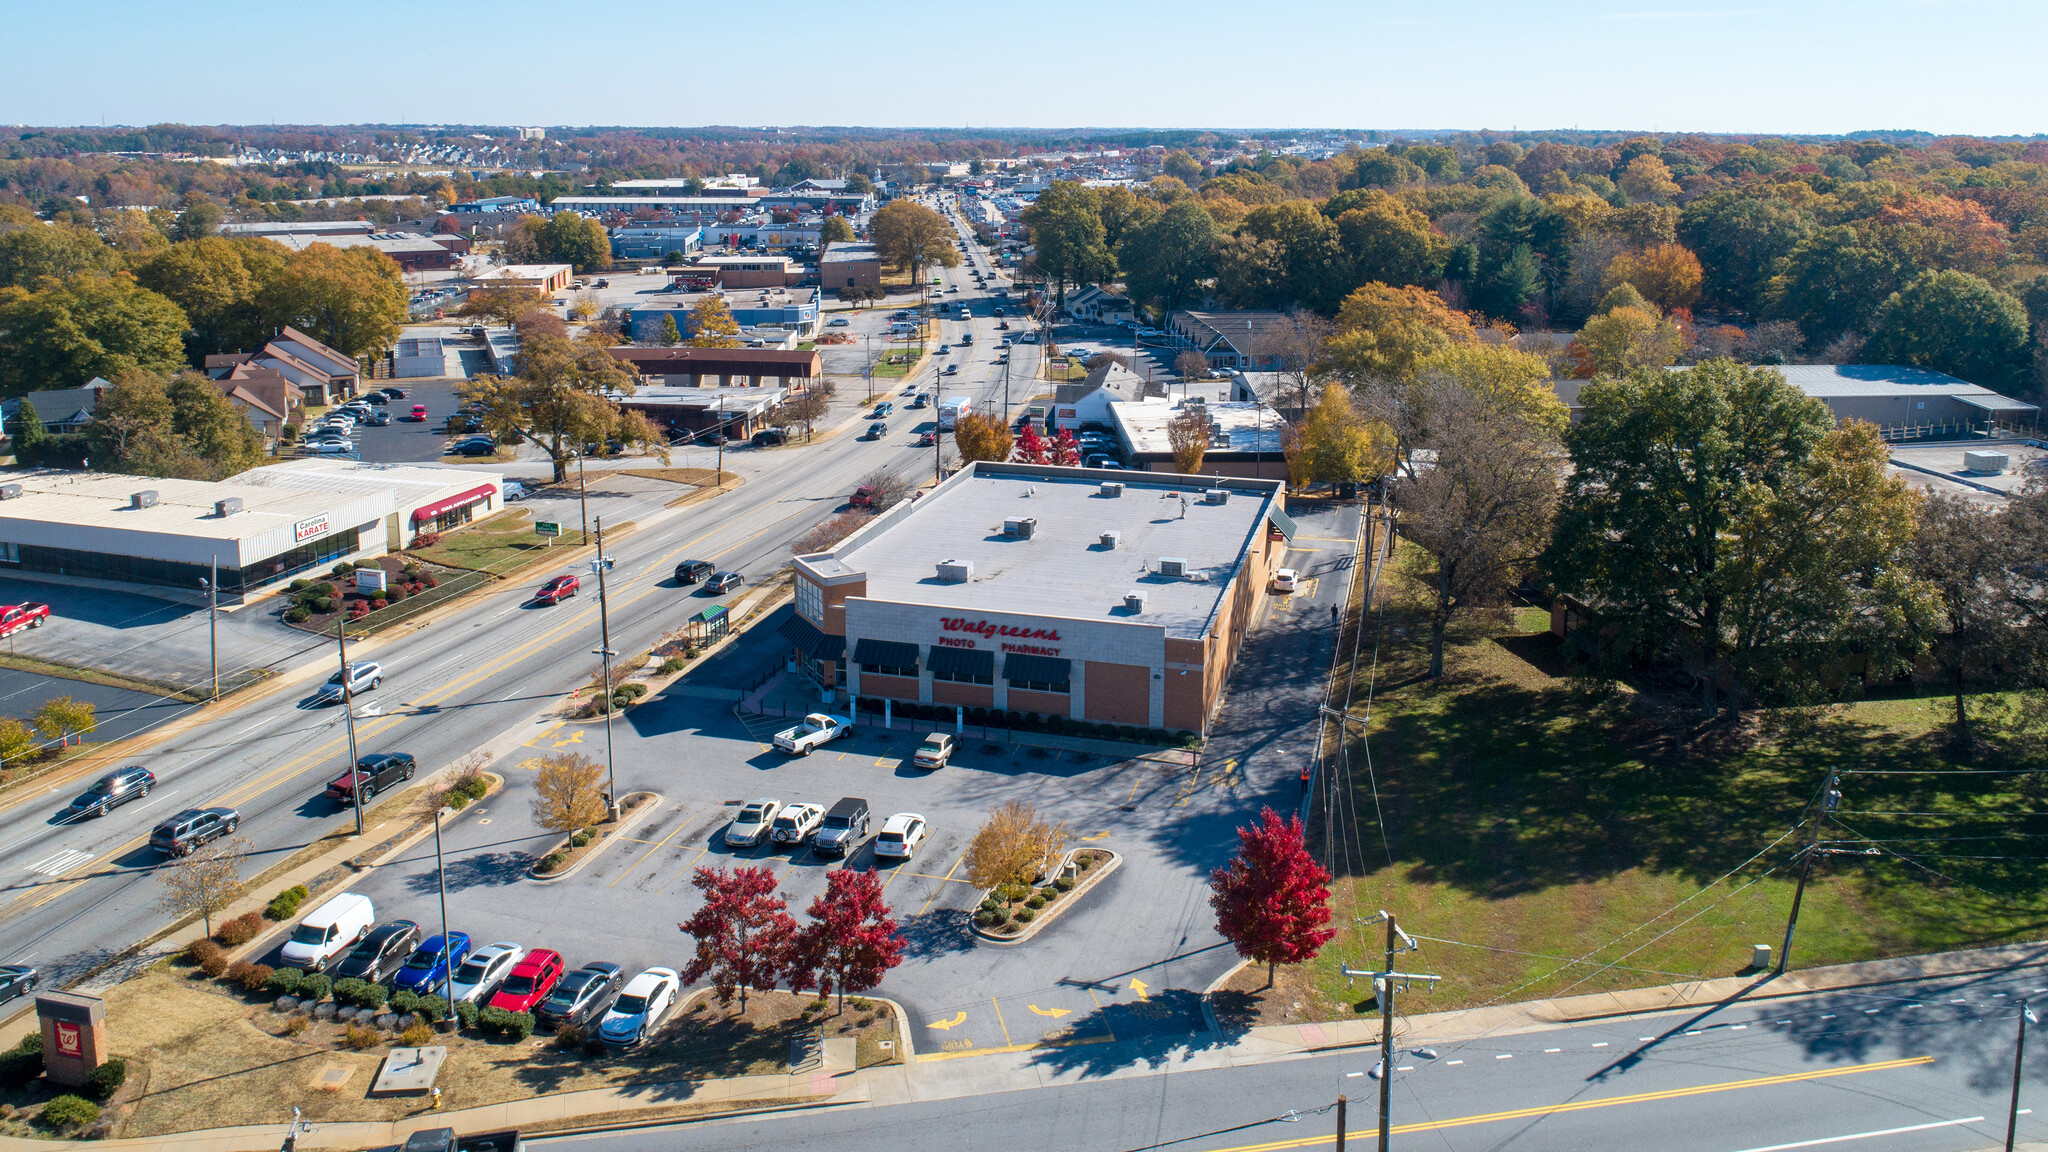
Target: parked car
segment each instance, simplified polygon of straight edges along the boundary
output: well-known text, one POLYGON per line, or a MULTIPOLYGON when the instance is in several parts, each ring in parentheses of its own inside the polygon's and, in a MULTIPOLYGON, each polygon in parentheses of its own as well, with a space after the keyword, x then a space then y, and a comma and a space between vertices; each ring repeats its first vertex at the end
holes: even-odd
POLYGON ((420 993, 440 993, 444 982, 453 968, 460 965, 471 952, 471 940, 467 933, 452 930, 445 937, 439 934, 427 938, 407 959, 395 978, 393 987, 420 993))
POLYGON ((922 815, 914 813, 900 813, 891 816, 886 820, 875 841, 874 852, 877 857, 906 860, 911 859, 927 833, 926 821, 922 815))
POLYGON ((331 676, 316 695, 316 703, 332 703, 342 701, 345 692, 350 696, 378 688, 381 684, 381 665, 373 661, 356 661, 331 676))
POLYGON ((15 605, 0 606, 0 636, 9 636, 26 629, 41 628, 50 617, 50 610, 47 604, 36 602, 26 602, 15 605))
POLYGON ((300 451, 306 454, 318 455, 329 454, 349 455, 355 452, 352 442, 346 439, 313 439, 302 443, 300 451))
POLYGON ((628 1048, 643 1042, 661 1022, 675 1005, 680 986, 680 976, 672 969, 656 967, 643 971, 631 980, 601 1020, 598 1033, 605 1044, 618 1048, 628 1048))
POLYGON ((604 1015, 618 995, 624 980, 622 967, 606 962, 594 962, 564 975, 533 1011, 539 1023, 556 1028, 579 1026, 604 1015))
POLYGON ((210 841, 234 832, 239 822, 239 815, 234 808, 215 807, 204 809, 186 809, 157 824, 150 837, 151 847, 169 856, 183 856, 210 841))
POLYGON ((846 327, 850 326, 850 321, 848 318, 840 317, 829 320, 826 327, 846 327))
POLYGON ((104 775, 85 792, 70 802, 67 815, 74 818, 101 816, 113 808, 147 795, 157 781, 152 771, 140 766, 130 766, 104 775))
POLYGON ((756 446, 775 446, 785 444, 788 439, 788 433, 781 429, 763 429, 752 435, 751 442, 756 446))
POLYGON ((770 830, 773 820, 780 810, 781 801, 771 798, 758 798, 744 805, 724 834, 725 843, 730 847, 751 847, 757 845, 770 830))
POLYGON ((694 584, 714 574, 715 567, 711 562, 702 560, 686 560, 676 565, 673 575, 680 585, 694 584))
POLYGON ((813 850, 822 854, 844 855, 850 852, 870 830, 870 812, 868 803, 864 798, 845 797, 835 803, 825 815, 813 840, 813 850))
POLYGON ((394 387, 387 387, 382 390, 382 394, 389 399, 405 399, 407 394, 402 388, 394 387))
POLYGON ((820 805, 808 803, 796 803, 785 807, 778 813, 772 825, 772 839, 777 843, 800 845, 818 831, 822 823, 824 810, 820 805))
POLYGON ((373 903, 367 896, 350 892, 343 892, 327 900, 302 919, 280 951, 280 957, 284 964, 312 971, 322 970, 370 932, 375 920, 373 903))
POLYGON ((955 737, 951 734, 935 732, 930 733, 914 753, 913 761, 917 767, 936 769, 945 767, 955 747, 955 737))
POLYGON ((503 500, 507 502, 515 502, 525 499, 529 493, 525 486, 520 481, 506 480, 501 482, 501 492, 503 500))
POLYGON ((559 953, 549 949, 536 949, 527 953, 509 973, 501 986, 488 1002, 490 1006, 513 1012, 529 1012, 555 987, 567 968, 559 953))
POLYGON ((720 595, 742 586, 745 582, 742 574, 735 572, 718 572, 705 584, 705 592, 710 595, 720 595))
POLYGON ((1278 593, 1291 593, 1297 590, 1298 580, 1298 574, 1296 570, 1289 568, 1281 568, 1274 571, 1271 582, 1271 591, 1278 593))
POLYGON ((381 984, 397 973, 420 943, 422 930, 416 922, 401 919, 376 927, 340 961, 335 970, 336 978, 352 977, 381 984))
POLYGON ((389 426, 392 422, 392 418, 387 412, 377 411, 367 418, 365 422, 371 426, 378 427, 389 426))
POLYGON ((822 713, 807 714, 801 723, 776 733, 772 741, 774 748, 793 756, 807 756, 815 749, 835 739, 851 735, 854 730, 852 718, 822 713))
POLYGON ((36 968, 24 965, 0 965, 0 1004, 33 993, 40 978, 36 968))
POLYGON ((423 404, 415 404, 405 418, 412 422, 424 422, 427 418, 427 407, 423 404))
POLYGON ((484 456, 495 455, 498 449, 496 444, 487 438, 469 438, 458 444, 447 454, 465 456, 484 456))
POLYGON ((356 793, 360 790, 360 802, 367 805, 374 795, 412 778, 416 770, 415 758, 409 753, 380 753, 360 757, 354 771, 345 773, 327 785, 324 795, 346 805, 357 800, 356 793))
POLYGON ((533 597, 536 603, 552 605, 577 594, 580 589, 579 577, 573 575, 563 575, 550 580, 540 587, 533 597))
POLYGON ((505 978, 524 956, 524 949, 515 942, 497 942, 475 950, 459 965, 451 982, 450 989, 454 1000, 481 1003, 505 978))

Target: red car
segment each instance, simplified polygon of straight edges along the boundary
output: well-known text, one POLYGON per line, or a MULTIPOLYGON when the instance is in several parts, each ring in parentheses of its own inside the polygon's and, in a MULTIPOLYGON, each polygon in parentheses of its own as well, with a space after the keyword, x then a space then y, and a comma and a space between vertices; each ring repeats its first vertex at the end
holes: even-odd
POLYGON ((514 1012, 529 1012, 553 989, 565 972, 565 963, 559 953, 545 949, 535 949, 527 954, 511 971, 489 1002, 488 1006, 514 1012))
POLYGON ((50 610, 47 604, 36 602, 27 602, 17 605, 0 606, 0 636, 8 636, 25 629, 41 627, 50 617, 50 610))
POLYGON ((409 414, 406 419, 413 422, 424 422, 427 418, 427 407, 423 404, 414 404, 409 414))
POLYGON ((853 507, 871 507, 873 503, 873 493, 871 487, 863 485, 858 487, 854 493, 848 498, 848 504, 853 507))
POLYGON ((926 431, 921 433, 917 442, 918 446, 931 446, 937 443, 937 436, 935 432, 931 431, 926 431))
POLYGON ((552 605, 578 593, 580 586, 578 577, 574 575, 565 575, 554 578, 543 585, 535 594, 534 599, 537 603, 552 605))

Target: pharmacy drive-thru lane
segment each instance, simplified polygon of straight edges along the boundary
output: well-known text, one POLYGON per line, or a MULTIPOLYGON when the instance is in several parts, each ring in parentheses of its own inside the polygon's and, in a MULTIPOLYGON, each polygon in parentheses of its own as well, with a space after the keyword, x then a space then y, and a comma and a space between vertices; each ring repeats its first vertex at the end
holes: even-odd
MULTIPOLYGON (((1567 1152, 1650 1149, 1660 1152, 1785 1152, 1804 1148, 1922 1152, 1963 1152, 2000 1146, 2005 1134, 2018 999, 2048 996, 2048 980, 2037 968, 1993 977, 1915 981, 1870 990, 1636 1017, 1401 1049, 1393 1084, 1392 1148, 1454 1152, 1567 1152)), ((1293 1055, 1256 1055, 1228 1038, 1216 1043, 1124 1044, 1018 1053, 981 1063, 868 1074, 870 1104, 534 1141, 536 1149, 617 1152, 771 1147, 792 1152, 882 1145, 905 1152, 1004 1147, 1110 1152, 1168 1147, 1196 1152, 1273 1152, 1335 1148, 1335 1098, 1348 1094, 1348 1147, 1371 1148, 1377 1137, 1376 1047, 1293 1055)), ((2022 1085, 2019 1142, 2048 1138, 2048 1124, 2036 1115, 2046 1065, 2030 1058, 2022 1085)))

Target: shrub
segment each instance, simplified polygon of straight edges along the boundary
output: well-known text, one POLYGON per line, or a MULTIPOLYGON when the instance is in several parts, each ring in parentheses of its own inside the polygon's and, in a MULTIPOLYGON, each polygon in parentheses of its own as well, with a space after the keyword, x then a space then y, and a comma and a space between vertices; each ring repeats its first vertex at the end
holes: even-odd
POLYGON ((249 970, 255 966, 248 961, 234 961, 228 967, 225 974, 225 979, 231 983, 244 984, 249 970))
POLYGON ((1076 883, 1074 879, 1063 876, 1054 882, 1054 888, 1059 892, 1064 893, 1070 891, 1075 887, 1076 883))
POLYGON ((292 917, 300 905, 309 895, 309 890, 303 885, 295 885, 275 895, 266 908, 265 914, 269 919, 281 921, 292 917))
POLYGON ((478 1026, 484 1031, 522 1041, 531 1035, 534 1025, 532 1014, 525 1012, 515 1012, 493 1007, 485 1007, 477 1013, 478 1026))
POLYGON ((359 1051, 374 1047, 382 1041, 381 1033, 373 1027, 365 1027, 352 1023, 344 1025, 343 1043, 349 1048, 359 1051))
POLYGON ((566 862, 566 855, 558 850, 550 853, 541 860, 539 870, 543 872, 553 872, 566 862))
POLYGON ((32 1031, 24 1037, 15 1048, 0 1054, 0 1086, 17 1089, 27 1086, 43 1073, 41 1035, 32 1031))
POLYGON ((381 566, 372 561, 364 560, 353 562, 352 567, 356 571, 365 570, 373 570, 381 566))
POLYGON ((418 548, 431 547, 437 545, 440 540, 440 534, 435 532, 425 532, 417 535, 413 542, 413 547, 418 548))
POLYGON ((562 1049, 573 1051, 581 1047, 584 1041, 584 1036, 580 1028, 574 1025, 563 1025, 557 1032, 555 1038, 555 1044, 562 1049))
POLYGON ((1043 908, 1048 902, 1046 897, 1041 893, 1034 893, 1025 902, 1027 910, 1035 910, 1043 908))
POLYGON ((390 994, 389 1005, 394 1012, 409 1013, 417 1010, 419 1001, 419 995, 411 990, 400 989, 390 994))
POLYGON ((430 1020, 444 1019, 448 1012, 448 1001, 438 994, 423 994, 418 997, 416 1012, 430 1020))
POLYGON ((289 623, 302 623, 310 618, 311 612, 306 608, 302 606, 289 609, 284 615, 284 619, 289 623))
POLYGON ((438 585, 438 579, 434 575, 430 574, 422 578, 421 583, 428 589, 436 588, 438 585))
POLYGON ((332 979, 323 973, 307 973, 301 981, 298 993, 305 1000, 316 1002, 327 998, 332 992, 333 984, 332 979))
POLYGON ((634 697, 622 689, 612 694, 611 701, 614 708, 623 708, 631 704, 634 697))
POLYGON ((312 601, 313 610, 322 613, 332 612, 334 605, 334 598, 327 596, 319 596, 312 601))
POLYGON ((480 773, 473 773, 459 779, 451 786, 451 791, 463 795, 472 800, 480 799, 488 793, 490 786, 489 779, 480 773))
POLYGON ((349 562, 344 561, 336 564, 330 572, 331 576, 338 579, 344 577, 351 576, 353 572, 353 565, 349 562))
POLYGON ((248 943, 263 931, 263 918, 261 913, 252 911, 225 922, 215 934, 215 938, 228 947, 238 947, 248 943))
POLYGON ((229 962, 225 949, 211 939, 204 938, 194 941, 185 948, 186 958, 202 970, 207 976, 218 978, 226 972, 229 962))
POLYGON ((470 1001, 457 1001, 454 1006, 455 1013, 462 1028, 476 1028, 478 1020, 479 1012, 477 1005, 470 1001))
POLYGON ((1036 911, 1029 907, 1025 907, 1016 912, 1015 919, 1021 923, 1027 923, 1034 919, 1036 915, 1036 911))
POLYGON ((405 599, 406 591, 403 585, 392 585, 387 588, 384 598, 388 601, 394 603, 405 599))
POLYGON ((432 1026, 425 1022, 415 1022, 404 1029, 399 1038, 402 1045, 408 1047, 423 1047, 431 1044, 435 1036, 432 1026))
POLYGON ((305 974, 301 969, 290 967, 275 969, 265 984, 265 990, 273 996, 301 995, 305 974))
POLYGON ((982 900, 978 908, 982 911, 995 911, 1002 907, 1002 903, 992 896, 982 900))
POLYGON ((88 1088, 94 1099, 103 1101, 109 1098, 125 1083, 127 1068, 125 1060, 115 1057, 108 1060, 89 1074, 88 1088))
POLYGON ((665 674, 680 672, 687 667, 688 662, 684 657, 676 656, 671 656, 661 664, 660 671, 665 674))
POLYGON ((311 1018, 303 1013, 295 1013, 285 1020, 284 1029, 287 1036, 298 1036, 307 1030, 311 1023, 311 1018))
POLYGON ((296 593, 301 592, 312 586, 311 581, 302 578, 292 580, 288 586, 288 590, 292 593, 296 593))
POLYGON ((974 922, 979 926, 987 928, 993 928, 1007 922, 1009 916, 1005 910, 984 908, 974 913, 974 922))
POLYGON ((101 1111, 98 1105, 78 1095, 66 1094, 55 1097, 43 1107, 40 1118, 44 1126, 56 1131, 66 1131, 83 1127, 98 1121, 101 1111))
POLYGON ((649 690, 647 684, 636 682, 620 685, 618 691, 634 699, 638 698, 647 694, 649 690))
POLYGON ((259 963, 251 963, 238 981, 245 991, 253 993, 266 990, 274 970, 270 965, 259 963))
POLYGON ((1005 903, 1013 903, 1023 899, 1028 895, 1030 890, 1027 886, 1020 883, 1007 883, 998 887, 996 894, 997 898, 1005 903))
POLYGON ((592 834, 588 829, 576 832, 570 839, 571 847, 580 848, 587 846, 592 841, 592 834))
POLYGON ((371 602, 371 608, 374 610, 380 610, 388 607, 390 601, 386 598, 381 596, 371 602))
POLYGON ((384 986, 356 978, 345 978, 334 982, 333 994, 337 1003, 353 1007, 374 1009, 383 1006, 388 1000, 388 991, 384 986))

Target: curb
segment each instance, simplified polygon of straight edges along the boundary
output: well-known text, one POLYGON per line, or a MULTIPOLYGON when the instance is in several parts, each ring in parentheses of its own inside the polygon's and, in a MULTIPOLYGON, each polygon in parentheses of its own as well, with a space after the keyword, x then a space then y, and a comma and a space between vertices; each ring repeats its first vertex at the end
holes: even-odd
MULTIPOLYGON (((1060 867, 1060 871, 1082 850, 1108 853, 1110 860, 1099 868, 1090 870, 1088 877, 1071 892, 1050 907, 1052 914, 1034 919, 1024 932, 1014 936, 1000 937, 988 934, 978 925, 971 925, 971 930, 976 937, 992 944, 1005 945, 1021 944, 1031 939, 1044 927, 1058 920, 1063 912, 1099 882, 1117 869, 1123 861, 1123 855, 1111 848, 1092 847, 1071 849, 1060 867)), ((988 898, 985 890, 983 899, 988 898)))
MULTIPOLYGON (((616 717, 623 716, 635 707, 652 700, 694 672, 705 662, 750 630, 754 624, 733 628, 717 646, 705 649, 682 669, 672 673, 657 673, 642 681, 649 689, 646 693, 615 709, 610 715, 616 717)), ((755 622, 781 607, 784 602, 793 600, 793 590, 785 590, 748 607, 746 616, 756 618, 755 622)), ((565 724, 603 724, 605 716, 578 718, 565 714, 557 714, 555 718, 565 724)), ((565 698, 554 707, 567 709, 569 702, 565 698)))
MULTIPOLYGON (((863 998, 888 1005, 893 1014, 897 1033, 898 1057, 903 1067, 908 1068, 918 1061, 910 1031, 907 1012, 901 1004, 890 998, 863 993, 863 998)), ((863 1070, 856 1068, 856 1073, 863 1070)))
MULTIPOLYGON (((639 792, 627 794, 626 800, 635 795, 645 795, 653 797, 652 802, 643 806, 624 820, 614 832, 598 845, 596 850, 585 855, 565 871, 545 874, 536 873, 538 862, 527 870, 524 878, 535 883, 550 883, 568 879, 596 858, 612 843, 621 840, 628 831, 661 806, 665 799, 660 793, 639 792)), ((561 849, 573 837, 565 837, 549 849, 550 853, 561 849)))

